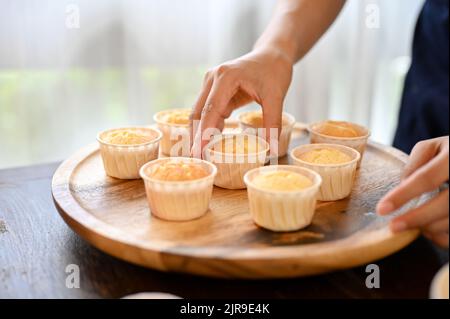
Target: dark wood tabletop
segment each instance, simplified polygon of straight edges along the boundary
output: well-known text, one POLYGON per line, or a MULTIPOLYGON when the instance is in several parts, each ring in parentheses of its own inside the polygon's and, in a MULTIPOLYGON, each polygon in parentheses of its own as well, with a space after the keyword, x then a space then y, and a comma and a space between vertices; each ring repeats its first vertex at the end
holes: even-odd
POLYGON ((52 164, 0 170, 0 298, 119 298, 129 294, 140 292, 167 292, 186 298, 427 298, 431 281, 436 272, 448 261, 448 250, 439 249, 422 237, 403 250, 391 256, 376 262, 380 270, 380 288, 368 289, 365 284, 367 275, 365 267, 361 267, 314 277, 279 280, 223 280, 171 273, 164 273, 136 266, 111 257, 91 246, 72 231, 63 221, 54 206, 51 193, 51 177, 59 164, 52 164), (80 270, 80 288, 67 288, 66 283, 67 276, 66 267, 71 264, 77 264, 80 270))

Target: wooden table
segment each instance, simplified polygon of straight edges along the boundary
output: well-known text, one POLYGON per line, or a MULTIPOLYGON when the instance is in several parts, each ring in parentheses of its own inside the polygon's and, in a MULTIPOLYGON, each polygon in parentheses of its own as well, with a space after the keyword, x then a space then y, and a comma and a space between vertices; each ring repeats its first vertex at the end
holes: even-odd
POLYGON ((58 163, 20 168, 0 170, 0 298, 118 298, 128 294, 145 291, 160 291, 175 294, 185 298, 427 298, 431 280, 440 267, 448 261, 448 250, 441 250, 422 237, 402 251, 376 263, 380 268, 381 287, 377 289, 368 289, 365 285, 366 273, 364 267, 313 277, 295 279, 262 281, 222 280, 154 271, 129 264, 102 253, 85 242, 66 226, 54 207, 50 189, 52 175, 58 163), (66 266, 70 264, 77 264, 80 270, 80 288, 66 288, 66 266))

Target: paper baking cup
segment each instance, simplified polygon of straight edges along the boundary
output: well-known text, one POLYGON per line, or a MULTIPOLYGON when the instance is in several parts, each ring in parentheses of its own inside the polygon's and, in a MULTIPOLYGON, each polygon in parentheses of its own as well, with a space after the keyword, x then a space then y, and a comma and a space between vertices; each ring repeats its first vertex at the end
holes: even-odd
POLYGON ((204 158, 208 161, 214 164, 217 168, 217 174, 215 178, 214 185, 228 189, 245 189, 246 185, 243 179, 244 175, 250 170, 264 165, 269 149, 269 144, 263 139, 254 135, 242 134, 224 134, 226 135, 217 136, 205 147, 204 154, 204 158), (242 154, 224 153, 210 149, 224 138, 233 138, 233 136, 248 136, 251 140, 254 139, 256 144, 258 143, 262 150, 256 153, 242 154))
POLYGON ((165 122, 164 117, 174 111, 186 110, 184 109, 171 109, 169 110, 161 111, 155 114, 153 118, 157 125, 159 129, 163 134, 160 144, 160 148, 163 155, 168 156, 179 156, 190 157, 190 126, 183 124, 177 124, 169 123, 165 122))
POLYGON ((348 197, 352 191, 357 169, 357 164, 361 158, 359 152, 354 149, 342 145, 332 144, 309 144, 307 145, 302 145, 295 148, 291 151, 291 157, 295 165, 310 169, 318 173, 322 178, 322 183, 318 195, 318 199, 322 201, 333 201, 342 199, 348 197), (304 161, 299 158, 301 154, 316 149, 322 149, 324 148, 335 149, 344 153, 351 157, 352 161, 340 164, 315 164, 304 161))
MULTIPOLYGON (((291 114, 284 112, 282 116, 287 122, 284 126, 283 124, 278 141, 278 150, 275 150, 275 154, 274 156, 278 157, 282 157, 287 154, 291 138, 292 132, 296 122, 295 118, 291 114)), ((258 128, 252 126, 244 122, 242 119, 244 117, 249 113, 255 112, 254 111, 245 112, 239 115, 239 126, 243 133, 251 134, 255 135, 258 134, 258 128)), ((268 158, 272 158, 273 149, 270 154, 268 158)), ((259 136, 263 137, 260 133, 259 136)))
POLYGON ((146 163, 157 158, 158 157, 159 145, 162 135, 160 131, 156 129, 145 127, 127 127, 123 128, 120 128, 108 130, 101 132, 97 135, 97 140, 99 143, 100 151, 105 171, 107 175, 113 177, 121 179, 136 179, 140 178, 139 173, 140 168, 146 163), (152 131, 157 137, 148 143, 133 145, 120 145, 108 143, 103 140, 104 135, 112 131, 121 130, 128 129, 138 131, 152 131))
POLYGON ((318 133, 315 128, 326 122, 325 120, 321 122, 313 123, 308 126, 308 130, 310 134, 310 142, 313 144, 318 143, 331 144, 335 144, 342 145, 353 148, 359 152, 361 156, 357 166, 360 166, 370 133, 368 129, 362 126, 355 124, 351 123, 361 134, 361 136, 350 138, 329 136, 318 133))
POLYGON ((293 231, 298 230, 307 226, 311 223, 315 212, 316 204, 316 198, 320 187, 321 181, 320 175, 313 171, 302 167, 290 165, 273 165, 254 169, 248 172, 244 177, 247 189, 251 216, 256 224, 264 228, 274 231, 293 231), (253 184, 253 180, 258 174, 276 171, 278 170, 285 170, 290 171, 304 175, 312 181, 313 185, 307 188, 296 191, 271 191, 259 188, 253 184))
POLYGON ((449 299, 449 265, 447 262, 447 264, 441 267, 441 268, 435 276, 432 281, 431 287, 430 290, 430 298, 433 299, 449 299))
POLYGON ((217 172, 216 166, 206 161, 194 158, 178 157, 171 158, 161 158, 150 162, 144 165, 140 171, 140 175, 144 181, 147 199, 151 210, 151 214, 161 219, 173 221, 185 221, 195 219, 204 215, 208 210, 210 200, 212 193, 214 178, 217 172), (145 173, 149 168, 157 166, 168 161, 177 161, 198 163, 202 164, 204 168, 208 170, 209 175, 200 179, 189 181, 163 181, 151 178, 145 173))

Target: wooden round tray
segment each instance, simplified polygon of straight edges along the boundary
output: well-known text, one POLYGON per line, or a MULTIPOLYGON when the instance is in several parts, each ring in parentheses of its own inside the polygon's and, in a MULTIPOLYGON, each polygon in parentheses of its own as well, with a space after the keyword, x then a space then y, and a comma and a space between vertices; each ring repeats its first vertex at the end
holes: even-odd
MULTIPOLYGON (((311 275, 366 264, 396 252, 417 238, 418 231, 409 231, 394 235, 389 230, 388 223, 392 216, 380 217, 374 212, 377 201, 397 183, 407 156, 394 148, 370 143, 365 154, 350 198, 334 202, 319 202, 312 224, 303 230, 286 233, 278 233, 265 230, 254 224, 249 213, 246 190, 228 190, 215 187, 210 205, 210 211, 200 219, 187 222, 168 222, 151 216, 146 200, 143 180, 119 180, 105 176, 97 144, 90 145, 80 150, 60 165, 54 175, 52 183, 52 192, 56 207, 67 224, 83 238, 104 252, 136 264, 164 271, 171 271, 218 277, 239 278, 278 278, 311 275)), ((297 125, 292 145, 308 142, 301 125, 297 125)), ((286 157, 280 161, 287 163, 286 157)), ((410 206, 418 204, 413 201, 410 206)))

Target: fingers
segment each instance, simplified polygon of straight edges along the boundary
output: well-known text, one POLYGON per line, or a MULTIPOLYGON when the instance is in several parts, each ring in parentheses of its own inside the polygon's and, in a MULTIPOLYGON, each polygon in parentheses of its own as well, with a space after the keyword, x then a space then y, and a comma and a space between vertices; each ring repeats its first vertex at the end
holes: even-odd
POLYGON ((270 148, 271 152, 278 150, 278 140, 282 125, 282 100, 278 100, 274 98, 266 98, 268 99, 262 102, 263 106, 262 110, 263 114, 263 124, 265 131, 265 135, 266 141, 270 144, 270 148))
POLYGON ((213 82, 213 77, 210 70, 205 75, 205 76, 200 94, 198 96, 191 113, 190 118, 190 142, 192 146, 194 136, 198 127, 198 123, 200 120, 202 111, 210 92, 213 82))
POLYGON ((449 220, 448 215, 447 217, 434 222, 424 227, 423 230, 424 236, 431 240, 438 245, 447 249, 449 245, 449 220))
POLYGON ((449 226, 449 218, 447 217, 431 223, 423 228, 423 232, 426 233, 435 234, 443 232, 448 232, 449 226))
POLYGON ((229 106, 229 103, 236 91, 236 83, 233 83, 232 78, 220 76, 215 78, 201 113, 200 122, 200 126, 195 135, 192 152, 195 157, 201 157, 201 154, 204 147, 209 141, 212 135, 222 130, 224 126, 224 120, 231 114, 232 110, 229 106))
POLYGON ((435 156, 438 150, 438 144, 432 140, 430 141, 423 141, 416 144, 411 152, 409 160, 404 169, 403 175, 403 179, 408 177, 419 168, 425 164, 435 156))
POLYGON ((400 183, 400 185, 395 188, 384 197, 380 201, 377 206, 377 212, 381 215, 387 214, 399 208, 411 200, 422 194, 436 189, 448 179, 448 154, 444 152, 440 153, 428 163, 421 167, 400 183))
POLYGON ((440 233, 434 234, 436 233, 429 234, 431 233, 425 233, 424 235, 429 239, 433 241, 434 243, 443 248, 448 248, 449 246, 449 233, 447 232, 444 232, 440 233))
POLYGON ((448 219, 449 209, 448 205, 449 197, 449 191, 445 190, 432 199, 420 206, 411 210, 411 211, 396 218, 392 221, 390 227, 393 232, 400 232, 408 229, 417 228, 422 228, 436 221, 446 218, 448 219))
MULTIPOLYGON (((229 103, 236 91, 234 86, 229 78, 220 78, 215 80, 208 97, 205 106, 201 115, 201 128, 202 132, 209 128, 217 128, 221 131, 224 125, 224 120, 229 117, 232 111, 229 106, 229 103)), ((208 143, 210 136, 207 134, 202 137, 202 147, 208 143)))

